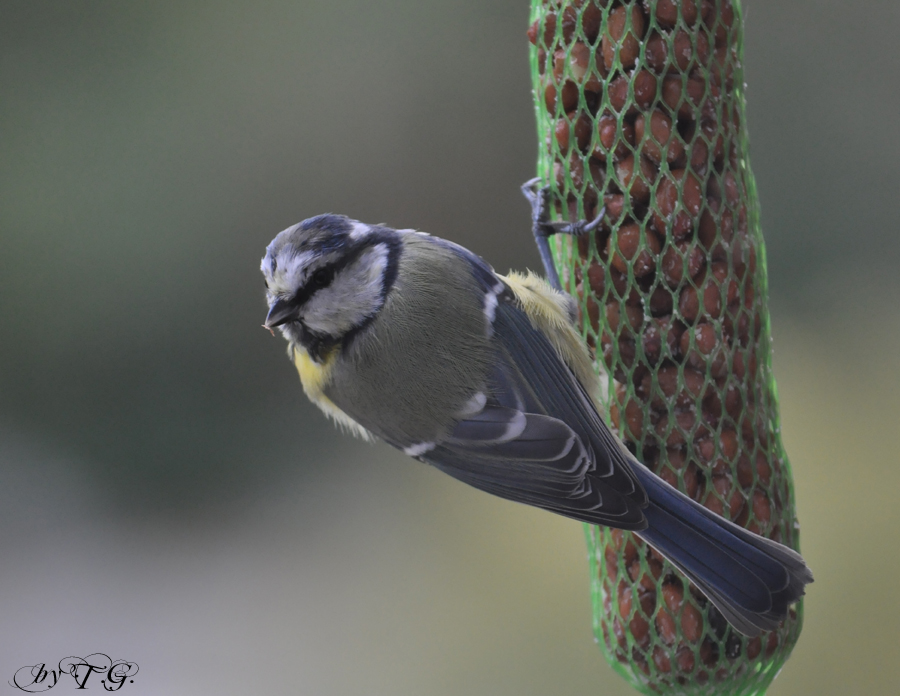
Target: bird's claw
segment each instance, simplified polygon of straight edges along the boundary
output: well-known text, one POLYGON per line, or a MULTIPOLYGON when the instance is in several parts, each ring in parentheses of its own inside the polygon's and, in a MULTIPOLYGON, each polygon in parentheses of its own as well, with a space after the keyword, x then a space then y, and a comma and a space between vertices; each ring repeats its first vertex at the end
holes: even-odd
POLYGON ((592 221, 582 220, 571 222, 550 220, 550 186, 540 186, 541 178, 533 178, 522 185, 521 189, 523 194, 532 206, 532 232, 542 260, 547 278, 551 285, 557 290, 561 290, 561 286, 549 248, 548 238, 556 234, 565 234, 579 236, 595 231, 601 223, 605 213, 605 207, 600 209, 592 221))

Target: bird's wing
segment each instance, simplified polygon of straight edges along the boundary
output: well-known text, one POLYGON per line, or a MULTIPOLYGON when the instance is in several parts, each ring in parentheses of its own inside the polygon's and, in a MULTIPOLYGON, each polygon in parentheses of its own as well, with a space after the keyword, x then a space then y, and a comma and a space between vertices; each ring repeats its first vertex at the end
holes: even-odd
MULTIPOLYGON (((629 465, 630 455, 604 424, 586 391, 545 335, 535 327, 508 287, 498 292, 491 337, 495 350, 494 368, 484 392, 474 395, 468 411, 460 415, 449 437, 420 452, 410 452, 461 481, 504 498, 544 508, 583 521, 629 529, 642 529, 647 525, 642 510, 647 503, 646 494, 629 465)), ((496 290, 499 279, 489 268, 478 267, 477 273, 496 290)))

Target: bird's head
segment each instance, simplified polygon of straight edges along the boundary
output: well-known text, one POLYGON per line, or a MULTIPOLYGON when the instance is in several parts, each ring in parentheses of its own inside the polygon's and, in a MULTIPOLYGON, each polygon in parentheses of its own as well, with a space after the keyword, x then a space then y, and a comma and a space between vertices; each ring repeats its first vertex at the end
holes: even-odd
POLYGON ((378 314, 396 277, 401 243, 399 234, 390 228, 369 225, 338 215, 327 214, 308 219, 280 232, 267 248, 261 267, 266 283, 266 295, 269 309, 264 326, 270 330, 277 327, 290 342, 303 345, 314 358, 320 358, 323 353, 361 330, 378 314))

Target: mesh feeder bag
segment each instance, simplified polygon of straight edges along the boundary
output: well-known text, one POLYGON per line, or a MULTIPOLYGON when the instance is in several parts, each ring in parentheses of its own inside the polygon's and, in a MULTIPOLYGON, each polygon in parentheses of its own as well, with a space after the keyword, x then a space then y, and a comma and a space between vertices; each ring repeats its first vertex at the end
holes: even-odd
MULTIPOLYGON (((584 337, 595 350, 605 386, 606 415, 630 450, 659 476, 706 507, 748 529, 797 549, 798 539, 791 472, 780 438, 776 388, 771 370, 765 258, 756 191, 748 160, 742 65, 742 16, 738 0, 647 0, 640 2, 532 0, 531 55, 539 137, 539 174, 551 188, 555 219, 592 220, 605 208, 603 225, 594 233, 574 240, 561 234, 551 242, 564 285, 578 300, 584 337)), ((802 628, 802 604, 797 603, 777 630, 750 639, 733 630, 710 602, 661 556, 629 532, 586 526, 590 554, 595 634, 608 660, 637 690, 649 694, 763 694, 791 652, 802 628)))

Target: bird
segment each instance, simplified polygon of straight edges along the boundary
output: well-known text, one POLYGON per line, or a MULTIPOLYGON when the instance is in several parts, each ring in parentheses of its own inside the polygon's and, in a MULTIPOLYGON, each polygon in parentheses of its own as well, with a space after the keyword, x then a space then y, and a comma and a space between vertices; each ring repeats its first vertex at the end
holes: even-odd
POLYGON ((600 382, 587 347, 576 330, 574 300, 561 289, 545 243, 551 234, 590 232, 598 222, 549 222, 547 192, 532 181, 522 187, 532 204, 532 230, 542 251, 547 279, 531 272, 500 275, 480 257, 458 244, 420 231, 369 224, 331 213, 308 218, 276 234, 261 262, 268 308, 264 328, 281 331, 307 397, 340 426, 363 438, 381 440, 479 490, 591 524, 633 531, 691 580, 737 631, 750 637, 777 627, 814 577, 800 554, 788 547, 741 528, 679 492, 638 461, 600 417, 600 382))

